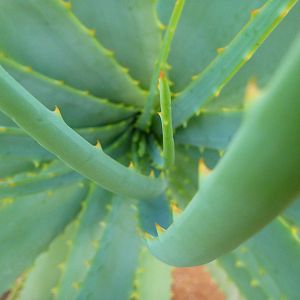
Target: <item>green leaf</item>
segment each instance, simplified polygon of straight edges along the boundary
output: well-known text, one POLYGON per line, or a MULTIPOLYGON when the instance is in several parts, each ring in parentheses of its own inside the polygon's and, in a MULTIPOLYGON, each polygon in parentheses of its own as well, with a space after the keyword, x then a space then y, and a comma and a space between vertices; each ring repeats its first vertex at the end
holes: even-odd
POLYGON ((53 155, 43 148, 35 141, 25 132, 21 129, 17 128, 9 128, 2 127, 0 131, 0 155, 2 160, 5 160, 7 158, 15 158, 20 159, 20 158, 28 160, 28 159, 35 160, 43 160, 53 158, 53 155))
POLYGON ((78 292, 79 286, 84 279, 89 270, 93 256, 97 252, 99 241, 105 228, 105 220, 107 212, 106 207, 111 197, 109 193, 91 184, 90 189, 85 200, 82 204, 82 209, 78 217, 69 226, 65 233, 56 239, 51 245, 48 252, 41 255, 36 262, 28 277, 19 300, 33 299, 31 300, 48 299, 75 299, 78 292))
POLYGON ((113 101, 121 101, 125 103, 142 106, 146 95, 115 61, 108 50, 104 49, 94 37, 93 32, 80 23, 64 5, 62 1, 57 0, 51 1, 30 0, 25 2, 21 0, 5 0, 0 3, 0 20, 1 24, 0 33, 1 37, 0 46, 0 51, 24 65, 28 66, 41 73, 57 80, 62 80, 68 84, 79 89, 91 91, 96 96, 107 98, 113 101))
POLYGON ((13 158, 9 158, 5 157, 7 158, 1 160, 0 165, 0 181, 4 178, 8 176, 11 176, 17 173, 22 172, 27 170, 29 171, 35 169, 34 161, 27 159, 28 160, 12 157, 13 158))
POLYGON ((19 173, 12 177, 8 177, 4 179, 0 184, 0 197, 16 197, 34 194, 42 192, 45 190, 53 189, 61 187, 63 185, 69 185, 83 180, 82 176, 75 172, 71 169, 65 166, 62 162, 58 161, 54 161, 50 163, 42 163, 34 170, 26 170, 26 172, 19 173))
POLYGON ((66 259, 62 263, 62 272, 57 287, 57 291, 55 299, 75 299, 80 291, 82 285, 92 266, 94 258, 102 244, 102 237, 107 225, 107 220, 110 213, 111 205, 110 201, 112 197, 112 194, 98 187, 92 185, 92 189, 88 198, 84 204, 83 210, 76 223, 76 233, 70 244, 70 250, 66 259))
MULTIPOLYGON (((298 197, 298 199, 289 207, 284 211, 283 216, 290 224, 296 228, 300 229, 300 197, 298 197)), ((299 233, 297 234, 300 234, 300 230, 299 233)))
POLYGON ((90 270, 80 288, 79 293, 76 299, 88 299, 92 300, 103 299, 127 299, 132 289, 132 283, 137 265, 140 246, 141 242, 137 230, 136 210, 131 206, 129 202, 116 197, 113 201, 112 206, 112 214, 107 223, 107 227, 105 231, 97 252, 92 262, 90 270))
POLYGON ((168 83, 168 79, 163 71, 161 71, 159 81, 160 98, 161 118, 162 127, 163 143, 163 149, 164 167, 167 171, 174 163, 175 158, 174 147, 174 143, 172 123, 171 99, 170 91, 168 83))
POLYGON ((121 163, 124 165, 129 165, 129 151, 131 147, 131 138, 132 130, 127 130, 122 136, 117 139, 110 145, 105 149, 105 153, 109 154, 112 158, 116 159, 121 163))
POLYGON ((12 127, 16 126, 16 124, 4 114, 1 111, 0 113, 0 126, 3 127, 1 126, 6 127, 12 127))
POLYGON ((201 156, 199 149, 195 147, 189 146, 177 145, 175 150, 176 154, 175 159, 175 163, 169 174, 169 188, 167 192, 169 197, 179 208, 184 209, 196 193, 198 189, 198 163, 201 156))
MULTIPOLYGON (((53 159, 53 155, 42 147, 25 132, 21 129, 17 128, 10 128, 0 127, 0 156, 3 159, 9 158, 38 160, 53 159)), ((129 124, 126 120, 119 123, 114 124, 101 127, 79 129, 76 132, 91 144, 96 145, 97 141, 101 142, 101 144, 104 148, 111 144, 114 140, 120 136, 128 128, 129 124)))
POLYGON ((247 242, 246 245, 256 257, 258 262, 272 278, 281 292, 282 299, 297 300, 299 296, 299 283, 298 279, 300 276, 300 240, 298 236, 294 234, 291 226, 283 220, 281 216, 277 220, 272 223, 262 231, 247 242))
POLYGON ((166 183, 160 178, 150 178, 125 167, 104 153, 101 148, 93 146, 68 126, 63 120, 58 110, 51 112, 21 86, 0 66, 0 109, 10 116, 13 120, 45 148, 77 171, 110 191, 136 199, 145 199, 157 196, 164 191, 166 183), (136 188, 132 189, 133 184, 136 188))
POLYGON ((24 300, 28 299, 33 300, 52 300, 54 295, 56 291, 55 287, 56 287, 58 279, 61 273, 62 263, 66 258, 70 244, 71 239, 74 235, 75 230, 76 226, 76 221, 74 221, 68 225, 64 232, 59 235, 50 245, 46 252, 42 253, 38 257, 35 261, 33 266, 28 273, 27 277, 24 283, 22 289, 18 293, 17 300, 24 300))
POLYGON ((234 111, 232 112, 205 112, 201 113, 198 117, 193 117, 188 123, 188 127, 181 127, 176 131, 175 140, 177 144, 186 144, 195 146, 199 147, 203 147, 215 149, 222 150, 226 149, 235 133, 240 125, 242 116, 242 112, 238 111, 234 111))
POLYGON ((162 43, 154 68, 152 75, 149 91, 144 109, 137 122, 137 127, 145 131, 151 126, 152 118, 155 111, 155 107, 157 98, 157 83, 159 79, 160 73, 162 70, 166 70, 168 68, 167 61, 169 54, 171 45, 178 23, 180 19, 181 15, 185 2, 185 0, 178 0, 174 6, 170 20, 168 25, 164 34, 162 43))
MULTIPOLYGON (((197 1, 186 1, 181 20, 176 31, 169 58, 169 63, 172 67, 170 71, 170 78, 174 83, 173 90, 177 92, 183 90, 190 82, 192 77, 202 71, 217 55, 216 49, 223 47, 230 42, 248 20, 251 10, 258 8, 266 2, 265 0, 240 1, 238 0, 227 0, 225 5, 221 2, 217 0, 212 0, 208 1, 202 0, 197 1)), ((168 20, 174 4, 176 0, 160 0, 158 3, 158 11, 160 18, 164 24, 168 24, 168 20)))
POLYGON ((40 192, 27 195, 12 196, 8 195, 0 198, 0 250, 1 254, 0 261, 1 278, 0 287, 0 294, 8 289, 20 273, 30 266, 37 255, 46 248, 51 241, 70 221, 78 212, 80 204, 86 193, 86 187, 81 181, 70 184, 63 183, 55 189, 49 189, 45 188, 40 192))
POLYGON ((264 6, 257 13, 253 14, 250 20, 234 39, 224 49, 211 63, 202 73, 194 77, 194 81, 184 90, 178 94, 173 102, 172 113, 173 111, 173 125, 176 127, 188 120, 193 114, 198 113, 200 108, 207 102, 212 99, 219 96, 222 89, 230 80, 239 69, 250 59, 257 49, 285 16, 298 0, 268 0, 264 6))
POLYGON ((212 174, 207 177, 201 184, 200 189, 183 213, 179 216, 168 230, 153 241, 148 242, 150 248, 155 255, 167 263, 179 266, 189 266, 206 263, 225 253, 234 249, 266 225, 291 203, 300 192, 300 158, 299 121, 300 105, 299 99, 300 91, 298 80, 300 73, 300 35, 296 43, 273 79, 272 84, 260 100, 246 116, 245 121, 227 153, 212 174))
POLYGON ((229 254, 225 256, 218 259, 218 264, 225 270, 229 277, 235 284, 243 298, 248 299, 267 300, 269 295, 265 292, 263 288, 258 285, 254 284, 257 281, 254 281, 252 275, 248 269, 249 268, 241 268, 236 266, 238 259, 236 255, 232 254, 229 254))
MULTIPOLYGON (((88 127, 105 125, 110 123, 114 123, 121 120, 128 118, 133 115, 137 111, 133 107, 125 106, 122 104, 114 104, 105 99, 98 98, 92 95, 87 91, 78 90, 67 85, 62 81, 54 80, 39 73, 34 71, 29 68, 1 55, 0 58, 0 64, 24 87, 35 97, 49 109, 54 110, 55 106, 58 106, 62 113, 67 124, 72 127, 88 127)), ((0 118, 0 124, 4 123, 0 118)))
POLYGON ((169 266, 161 262, 151 255, 147 248, 142 248, 139 260, 139 264, 137 268, 135 277, 134 282, 134 288, 131 294, 130 299, 137 300, 151 300, 155 299, 164 300, 170 300, 172 296, 171 288, 172 282, 172 267, 169 266))
POLYGON ((256 52, 252 58, 223 89, 219 97, 215 99, 215 101, 208 102, 205 106, 206 109, 213 109, 213 110, 226 107, 230 109, 238 107, 243 107, 244 105, 245 94, 249 81, 255 81, 259 89, 264 89, 269 83, 274 73, 282 61, 288 48, 295 41, 298 31, 294 29, 297 28, 300 16, 300 4, 298 1, 293 8, 280 24, 265 41, 256 52))
MULTIPOLYGON (((245 299, 259 299, 254 295, 259 291, 265 295, 262 299, 283 299, 296 300, 298 297, 298 279, 300 275, 300 267, 299 263, 300 249, 300 240, 292 226, 282 217, 279 217, 263 230, 233 252, 222 257, 217 260, 218 264, 222 267, 231 278, 241 294, 245 295, 245 299)), ((290 207, 295 207, 295 204, 290 207)))
POLYGON ((72 11, 86 26, 95 30, 97 39, 107 48, 114 52, 118 61, 124 66, 128 68, 130 73, 135 79, 139 80, 144 88, 148 88, 150 82, 153 69, 160 48, 161 40, 161 32, 156 15, 156 1, 142 0, 125 0, 121 1, 115 0, 87 0, 83 1, 77 0, 72 0, 72 11), (112 20, 112 12, 113 14, 113 23, 112 20))
POLYGON ((140 225, 142 230, 154 236, 158 236, 157 230, 156 226, 158 225, 166 230, 170 226, 173 221, 172 213, 169 202, 164 193, 156 198, 151 199, 151 201, 142 201, 138 203, 138 209, 139 213, 138 216, 140 225))

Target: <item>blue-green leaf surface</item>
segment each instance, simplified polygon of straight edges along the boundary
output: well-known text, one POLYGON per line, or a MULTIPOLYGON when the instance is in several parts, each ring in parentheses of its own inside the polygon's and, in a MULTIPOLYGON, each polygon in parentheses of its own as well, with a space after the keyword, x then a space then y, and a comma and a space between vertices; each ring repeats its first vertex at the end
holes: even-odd
MULTIPOLYGON (((136 112, 135 108, 121 104, 114 104, 105 99, 98 98, 90 94, 89 91, 78 90, 67 85, 62 81, 52 79, 39 73, 4 56, 0 57, 0 64, 21 84, 33 95, 49 109, 54 110, 55 106, 58 106, 62 113, 66 122, 69 126, 77 128, 80 127, 101 126, 109 123, 113 123, 130 117, 136 112)), ((5 125, 3 121, 1 116, 0 121, 0 125, 5 125)))
MULTIPOLYGON (((191 0, 186 1, 182 16, 173 41, 169 58, 169 62, 172 68, 170 71, 170 78, 174 83, 173 90, 178 91, 183 89, 190 83, 192 76, 197 74, 205 68, 217 55, 216 49, 226 46, 240 30, 249 18, 251 10, 259 7, 266 2, 263 0, 242 1, 234 0, 227 0, 225 5, 221 2, 217 0, 191 0)), ((158 10, 160 18, 164 24, 167 24, 174 4, 176 0, 160 0, 158 3, 158 10)))
POLYGON ((194 117, 188 122, 188 126, 179 128, 176 132, 175 141, 179 144, 186 144, 195 146, 199 147, 203 147, 221 150, 224 150, 228 145, 233 136, 239 127, 241 122, 242 113, 238 111, 234 112, 205 112, 201 113, 198 117, 194 117))
POLYGON ((88 299, 92 300, 103 299, 127 299, 131 293, 133 280, 138 259, 139 249, 141 241, 137 233, 137 229, 136 210, 126 201, 116 198, 112 202, 112 212, 111 217, 108 221, 108 225, 100 244, 98 251, 93 259, 91 268, 83 283, 78 296, 75 300, 83 300, 88 299))
POLYGON ((121 64, 129 69, 129 73, 136 79, 140 81, 143 87, 149 87, 150 80, 155 62, 159 52, 161 41, 161 32, 156 15, 156 1, 142 0, 84 0, 72 0, 72 10, 75 14, 86 26, 95 30, 96 36, 103 45, 115 53, 116 58, 121 64))
POLYGON ((5 0, 0 2, 0 20, 1 24, 0 31, 1 38, 0 43, 0 51, 19 62, 39 72, 57 80, 63 80, 68 84, 77 88, 90 91, 97 96, 107 98, 113 101, 121 101, 139 106, 143 105, 146 95, 116 62, 111 56, 110 52, 101 46, 99 42, 94 38, 93 33, 80 23, 63 4, 63 2, 58 0, 49 1, 33 0, 28 1, 16 0, 5 0))
POLYGON ((219 96, 223 88, 245 63, 249 61, 257 49, 285 16, 290 9, 297 3, 297 0, 268 0, 262 8, 257 13, 253 14, 249 21, 238 34, 220 53, 209 65, 205 70, 193 78, 193 81, 189 84, 187 88, 182 91, 178 94, 173 102, 173 123, 175 127, 183 123, 191 117, 194 113, 199 113, 199 109, 209 101, 219 96))
POLYGON ((106 225, 104 221, 107 213, 107 206, 111 197, 111 194, 91 184, 90 188, 85 200, 82 204, 82 209, 79 215, 71 224, 64 233, 55 240, 51 245, 49 250, 38 258, 32 270, 29 274, 23 290, 20 296, 20 300, 59 299, 75 299, 80 289, 82 283, 91 266, 93 257, 97 251, 101 237, 106 225))
POLYGON ((0 287, 0 293, 4 292, 23 271, 30 266, 37 255, 46 248, 49 243, 66 225, 76 214, 80 207, 80 203, 86 193, 86 188, 84 182, 78 181, 71 184, 63 183, 55 189, 45 189, 39 192, 26 195, 10 196, 12 195, 1 196, 0 205, 0 250, 1 254, 0 261, 1 278, 0 287))

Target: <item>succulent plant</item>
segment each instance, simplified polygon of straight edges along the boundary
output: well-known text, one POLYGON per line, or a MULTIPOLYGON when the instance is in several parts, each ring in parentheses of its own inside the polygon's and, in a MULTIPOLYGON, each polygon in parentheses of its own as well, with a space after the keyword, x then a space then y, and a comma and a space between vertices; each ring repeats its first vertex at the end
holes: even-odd
POLYGON ((233 288, 243 299, 299 299, 300 257, 300 202, 296 200, 300 192, 300 40, 299 31, 300 7, 296 0, 211 1, 201 0, 71 0, 0 0, 0 198, 0 294, 10 290, 9 299, 33 300, 98 299, 110 300, 157 299, 171 299, 172 266, 191 266, 209 263, 207 268, 231 300, 233 288))

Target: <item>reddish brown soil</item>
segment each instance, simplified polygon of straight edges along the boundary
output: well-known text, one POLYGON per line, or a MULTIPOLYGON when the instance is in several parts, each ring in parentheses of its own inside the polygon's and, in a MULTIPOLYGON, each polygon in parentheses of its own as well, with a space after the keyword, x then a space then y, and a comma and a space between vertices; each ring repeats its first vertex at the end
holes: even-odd
POLYGON ((4 295, 0 296, 0 300, 6 300, 9 294, 10 293, 5 293, 4 295))
POLYGON ((173 283, 173 296, 172 300, 225 300, 225 297, 212 280, 209 274, 204 267, 194 267, 192 268, 187 268, 175 269, 173 276, 174 280, 173 283))

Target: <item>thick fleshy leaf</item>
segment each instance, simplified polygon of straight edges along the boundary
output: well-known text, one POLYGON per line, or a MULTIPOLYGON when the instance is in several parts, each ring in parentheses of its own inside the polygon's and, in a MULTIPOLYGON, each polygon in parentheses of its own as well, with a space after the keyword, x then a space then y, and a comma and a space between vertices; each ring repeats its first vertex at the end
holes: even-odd
MULTIPOLYGON (((0 250, 1 254, 0 261, 1 271, 0 294, 10 287, 12 283, 26 268, 30 267, 37 255, 46 248, 51 241, 70 221, 77 213, 80 207, 80 203, 85 196, 86 192, 86 187, 81 178, 72 183, 67 184, 63 181, 54 189, 44 187, 42 191, 25 195, 14 195, 14 188, 10 195, 1 196, 0 209, 0 250)), ((54 175, 53 180, 56 180, 54 175)))
POLYGON ((25 160, 27 159, 17 158, 14 157, 12 158, 1 159, 0 164, 0 181, 4 178, 10 176, 14 175, 14 174, 28 170, 29 171, 35 169, 34 161, 29 159, 25 160))
POLYGON ((36 141, 46 149, 58 157, 78 172, 112 192, 136 199, 141 199, 154 197, 160 194, 165 188, 166 182, 160 178, 150 178, 122 165, 104 153, 101 147, 94 147, 65 123, 58 109, 54 111, 50 111, 27 91, 0 66, 0 109, 8 115, 36 141), (134 184, 136 188, 132 189, 130 184, 134 184))
POLYGON ((300 241, 299 236, 295 235, 291 227, 280 217, 279 219, 275 221, 259 234, 255 236, 246 244, 256 257, 259 264, 263 266, 264 270, 273 278, 274 282, 280 291, 282 299, 283 298, 295 300, 299 297, 299 283, 298 279, 300 276, 300 241))
MULTIPOLYGON (((122 104, 114 104, 105 99, 98 98, 92 95, 87 91, 78 90, 67 85, 62 81, 54 80, 39 73, 6 57, 0 55, 0 64, 21 84, 33 95, 49 109, 54 110, 57 105, 62 113, 65 120, 68 125, 75 128, 84 127, 99 126, 117 122, 118 121, 128 118, 133 115, 137 110, 132 107, 128 106, 127 107, 122 104)), ((0 119, 0 125, 4 125, 4 120, 0 119)))
POLYGON ((164 300, 170 300, 172 296, 171 288, 172 280, 172 267, 171 267, 154 258, 146 247, 141 249, 141 251, 134 281, 134 288, 131 294, 130 299, 139 300, 151 300, 155 299, 164 300))
POLYGON ((296 234, 298 231, 298 235, 300 235, 300 197, 298 197, 294 204, 289 207, 284 211, 283 216, 287 221, 287 222, 291 224, 291 225, 295 230, 296 234))
MULTIPOLYGON (((2 127, 0 130, 0 156, 2 159, 6 158, 10 158, 38 160, 53 159, 54 157, 53 155, 42 147, 25 132, 21 129, 17 128, 10 128, 2 127)), ((129 124, 128 121, 122 121, 122 122, 102 127, 90 128, 86 128, 77 130, 77 132, 89 142, 94 145, 99 141, 104 148, 113 142, 117 138, 127 129, 129 124)))
POLYGON ((180 128, 176 131, 175 140, 178 144, 186 144, 195 146, 199 147, 203 147, 215 149, 222 150, 226 149, 230 141, 240 125, 242 116, 242 112, 219 112, 205 113, 205 112, 196 117, 192 118, 188 123, 188 126, 180 128))
POLYGON ((228 254, 217 261, 224 270, 225 270, 229 277, 234 283, 240 292, 243 298, 247 299, 268 300, 268 295, 261 286, 255 285, 250 271, 246 268, 240 268, 235 266, 238 260, 237 256, 233 254, 228 254))
MULTIPOLYGON (((179 91, 185 88, 190 82, 192 77, 204 69, 217 55, 216 49, 226 46, 241 29, 249 18, 251 10, 258 8, 265 3, 265 0, 244 1, 232 0, 227 0, 225 5, 221 2, 217 0, 192 0, 186 1, 182 16, 175 35, 170 54, 169 61, 172 68, 170 72, 170 78, 174 83, 173 90, 179 91)), ((175 2, 175 0, 160 0, 158 3, 158 10, 160 18, 164 24, 167 24, 175 2)))
POLYGON ((92 265, 94 257, 101 246, 101 239, 107 224, 107 219, 110 212, 110 201, 112 197, 112 194, 99 188, 92 186, 92 191, 78 220, 76 235, 72 241, 72 245, 67 258, 63 265, 63 270, 61 278, 58 284, 58 289, 56 299, 74 299, 78 293, 81 285, 84 281, 92 265))
POLYGON ((57 160, 50 163, 46 162, 36 162, 35 170, 27 170, 24 172, 19 173, 12 177, 8 177, 3 179, 0 183, 0 197, 17 197, 39 193, 45 190, 53 190, 60 187, 64 185, 69 185, 83 180, 82 176, 75 172, 71 169, 66 166, 60 161, 57 160))
POLYGON ((300 74, 300 36, 274 78, 270 87, 263 95, 260 101, 253 106, 231 146, 218 166, 208 178, 202 182, 199 190, 188 207, 175 221, 169 229, 157 239, 148 243, 154 254, 167 263, 179 266, 191 266, 210 262, 219 256, 234 249, 269 223, 289 205, 300 192, 300 149, 299 130, 300 122, 299 118, 300 106, 299 98, 300 88, 298 81, 300 74))
POLYGON ((198 164, 201 154, 198 148, 191 146, 187 146, 177 145, 175 149, 176 156, 175 157, 175 163, 169 174, 169 186, 168 195, 171 200, 178 206, 183 210, 196 193, 198 189, 198 164))
POLYGON ((90 91, 97 96, 107 98, 113 101, 118 101, 139 106, 143 105, 145 94, 111 56, 110 52, 102 47, 93 35, 93 31, 89 30, 79 22, 63 4, 63 1, 56 0, 52 1, 31 0, 25 2, 21 0, 3 0, 0 5, 0 21, 1 25, 0 32, 1 37, 0 46, 0 51, 19 62, 45 75, 57 80, 63 80, 68 84, 77 88, 90 91))
POLYGON ((40 254, 29 271, 25 279, 21 288, 18 292, 17 299, 22 300, 28 299, 33 300, 37 300, 41 299, 46 300, 52 300, 56 290, 55 288, 63 267, 62 263, 66 258, 70 245, 71 238, 74 236, 76 224, 74 220, 50 245, 46 252, 40 254))
MULTIPOLYGON (((224 87, 245 63, 249 61, 258 48, 273 30, 292 8, 297 2, 297 0, 268 0, 264 6, 258 11, 251 15, 251 19, 241 30, 237 35, 218 55, 203 72, 193 77, 193 81, 182 91, 177 95, 173 102, 173 125, 176 127, 186 121, 195 114, 199 113, 202 107, 210 101, 218 97, 224 87)), ((283 49, 286 51, 286 44, 283 49)), ((269 64, 274 64, 272 60, 269 64)), ((231 91, 235 92, 236 88, 231 91)), ((272 73, 267 76, 272 76, 272 73)), ((293 38, 289 44, 294 40, 293 38)), ((281 40, 275 40, 278 42, 281 40)))
POLYGON ((13 127, 17 125, 9 118, 4 114, 1 111, 0 114, 0 126, 3 127, 13 127))
POLYGON ((82 204, 82 210, 77 218, 71 224, 65 232, 54 241, 47 252, 43 254, 38 258, 29 274, 23 290, 20 295, 20 300, 61 299, 76 299, 80 286, 89 270, 94 256, 96 254, 101 237, 106 225, 105 220, 107 213, 106 207, 112 194, 90 184, 90 189, 85 201, 82 204))
POLYGON ((154 236, 158 236, 158 234, 156 226, 158 225, 166 230, 170 226, 173 220, 172 215, 170 204, 165 194, 164 194, 152 199, 148 199, 148 201, 138 202, 139 218, 139 222, 142 230, 154 236))
POLYGON ((107 226, 97 252, 93 260, 90 270, 80 288, 78 295, 75 299, 81 300, 86 299, 95 300, 99 299, 99 295, 103 299, 127 299, 131 293, 135 272, 137 265, 140 246, 141 241, 137 231, 136 211, 128 202, 118 198, 114 198, 112 205, 112 212, 111 217, 107 222, 107 226))
POLYGON ((298 1, 289 13, 280 24, 261 46, 257 51, 252 58, 223 89, 219 97, 213 101, 205 105, 206 109, 211 109, 213 110, 226 107, 230 109, 243 106, 247 87, 250 81, 255 81, 259 89, 264 89, 270 82, 272 76, 282 61, 289 47, 291 46, 295 39, 299 30, 295 30, 298 26, 300 15, 300 4, 298 1))
MULTIPOLYGON (((283 217, 279 217, 263 230, 233 252, 222 257, 217 260, 220 267, 222 267, 229 277, 233 280, 236 287, 246 300, 259 299, 286 299, 297 300, 298 296, 298 279, 300 275, 299 256, 300 258, 300 240, 296 233, 295 228, 288 223, 283 217)), ((292 205, 290 209, 296 209, 297 202, 292 205)))
POLYGON ((161 32, 156 15, 156 1, 142 0, 87 0, 83 1, 79 0, 71 0, 72 10, 75 14, 86 26, 95 30, 96 36, 103 45, 115 53, 117 61, 129 69, 129 73, 136 79, 140 81, 143 87, 149 87, 151 77, 155 62, 159 52, 161 40, 161 32), (113 23, 112 20, 112 13, 113 15, 113 23))

